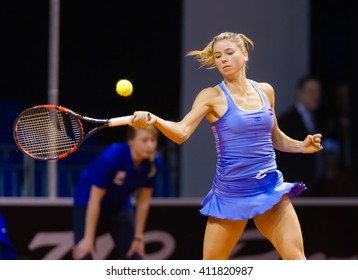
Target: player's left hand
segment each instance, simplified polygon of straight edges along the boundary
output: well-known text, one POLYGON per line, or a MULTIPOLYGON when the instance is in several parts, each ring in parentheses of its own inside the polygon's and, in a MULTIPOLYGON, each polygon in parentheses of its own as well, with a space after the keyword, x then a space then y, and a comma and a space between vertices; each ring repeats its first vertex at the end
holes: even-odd
POLYGON ((303 142, 303 153, 314 153, 319 151, 323 149, 323 147, 321 144, 322 135, 320 133, 316 133, 318 134, 308 135, 303 142))

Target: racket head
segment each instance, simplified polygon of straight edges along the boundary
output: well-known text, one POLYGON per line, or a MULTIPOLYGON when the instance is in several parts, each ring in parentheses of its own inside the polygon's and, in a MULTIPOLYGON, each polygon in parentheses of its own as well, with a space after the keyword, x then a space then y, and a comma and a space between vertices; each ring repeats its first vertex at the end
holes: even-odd
POLYGON ((61 106, 45 104, 47 105, 38 105, 24 110, 15 120, 13 128, 13 134, 15 142, 20 150, 33 159, 44 160, 61 159, 73 153, 80 145, 83 141, 84 135, 84 131, 83 126, 79 117, 71 111, 61 106))

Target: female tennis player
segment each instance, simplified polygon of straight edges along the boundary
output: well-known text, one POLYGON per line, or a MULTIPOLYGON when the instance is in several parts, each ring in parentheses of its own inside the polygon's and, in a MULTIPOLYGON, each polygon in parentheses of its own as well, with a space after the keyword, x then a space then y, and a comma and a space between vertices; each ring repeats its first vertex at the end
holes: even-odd
POLYGON ((322 150, 321 141, 322 134, 307 135, 306 139, 296 140, 284 134, 279 128, 274 110, 275 96, 273 86, 264 82, 257 82, 246 77, 246 65, 249 55, 249 48, 254 46, 253 41, 243 34, 224 32, 214 37, 203 50, 194 50, 187 54, 195 57, 202 65, 210 69, 216 68, 224 78, 219 84, 205 88, 197 94, 191 109, 180 122, 167 121, 146 111, 136 111, 129 125, 142 128, 153 124, 170 139, 180 144, 190 137, 205 116, 210 124, 216 141, 217 157, 216 173, 211 189, 202 202, 201 214, 208 216, 203 248, 203 259, 227 259, 240 238, 249 219, 253 218, 257 228, 273 245, 283 259, 306 259, 300 224, 290 198, 298 196, 306 187, 303 183, 285 183, 283 175, 277 168, 274 149, 292 153, 314 153, 322 150))
POLYGON ((74 259, 93 259, 95 250, 95 241, 97 226, 101 225, 102 229, 108 231, 111 235, 115 244, 115 259, 142 259, 145 254, 143 236, 153 190, 159 166, 159 159, 156 153, 159 131, 153 125, 142 129, 128 127, 128 141, 124 143, 115 143, 107 147, 81 174, 74 192, 74 228, 75 246, 72 254, 74 259), (135 195, 135 216, 131 200, 132 195, 135 195))

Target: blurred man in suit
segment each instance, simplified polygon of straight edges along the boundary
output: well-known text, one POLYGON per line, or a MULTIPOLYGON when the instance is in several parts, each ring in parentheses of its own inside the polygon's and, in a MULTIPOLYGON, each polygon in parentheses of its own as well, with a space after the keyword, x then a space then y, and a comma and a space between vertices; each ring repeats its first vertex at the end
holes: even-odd
MULTIPOLYGON (((307 75, 302 77, 297 81, 296 88, 296 99, 294 104, 286 111, 279 116, 278 121, 283 132, 294 139, 303 140, 307 134, 313 134, 322 131, 318 114, 320 107, 322 95, 322 86, 320 80, 312 76, 307 75)), ((302 154, 284 153, 276 150, 277 162, 279 168, 285 176, 285 181, 295 181, 300 180, 307 185, 307 190, 301 195, 308 196, 318 196, 322 193, 318 185, 318 181, 322 174, 322 158, 320 153, 306 155, 302 154)))

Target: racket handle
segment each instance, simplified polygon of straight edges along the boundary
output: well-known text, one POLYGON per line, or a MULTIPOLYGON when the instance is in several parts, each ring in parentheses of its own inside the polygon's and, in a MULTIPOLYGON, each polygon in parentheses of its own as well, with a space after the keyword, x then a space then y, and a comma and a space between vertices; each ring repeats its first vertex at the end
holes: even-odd
POLYGON ((133 116, 131 115, 129 116, 125 116, 114 118, 110 118, 112 119, 108 120, 108 125, 109 127, 116 126, 126 125, 129 124, 130 120, 133 116))

